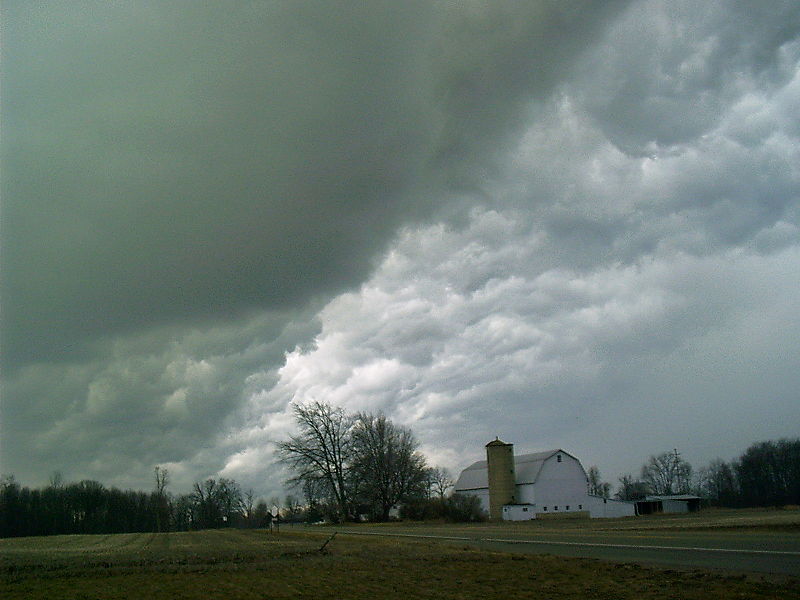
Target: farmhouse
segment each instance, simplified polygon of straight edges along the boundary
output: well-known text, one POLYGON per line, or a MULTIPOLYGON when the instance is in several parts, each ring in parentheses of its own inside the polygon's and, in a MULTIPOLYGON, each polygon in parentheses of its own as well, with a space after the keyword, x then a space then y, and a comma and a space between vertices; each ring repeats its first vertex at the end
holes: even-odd
POLYGON ((455 485, 454 492, 476 495, 492 519, 521 520, 548 517, 618 517, 635 515, 635 504, 596 496, 588 494, 588 481, 586 473, 578 459, 562 449, 514 456, 513 446, 497 439, 486 445, 487 460, 474 463, 462 471, 455 485))

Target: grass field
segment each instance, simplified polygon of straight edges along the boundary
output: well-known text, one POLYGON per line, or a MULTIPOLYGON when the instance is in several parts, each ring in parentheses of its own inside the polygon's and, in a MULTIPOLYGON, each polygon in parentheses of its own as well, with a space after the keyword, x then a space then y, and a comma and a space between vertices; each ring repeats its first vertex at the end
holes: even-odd
MULTIPOLYGON (((594 560, 486 552, 467 547, 436 542, 336 536, 321 553, 320 548, 333 532, 332 528, 284 528, 277 535, 258 530, 218 530, 183 533, 62 536, 0 540, 0 599, 32 598, 103 599, 126 598, 228 598, 232 599, 333 598, 426 598, 649 599, 710 599, 749 598, 800 599, 800 582, 797 578, 716 573, 699 570, 668 570, 594 560)), ((727 518, 740 518, 737 527, 794 527, 794 521, 781 514, 771 520, 769 515, 730 513, 727 518)), ((695 519, 681 525, 679 518, 639 520, 638 527, 714 526, 695 519)), ((586 528, 627 526, 624 521, 584 522, 586 528)), ((564 527, 568 524, 527 524, 540 527, 564 527)), ((730 521, 716 526, 732 527, 730 521)))

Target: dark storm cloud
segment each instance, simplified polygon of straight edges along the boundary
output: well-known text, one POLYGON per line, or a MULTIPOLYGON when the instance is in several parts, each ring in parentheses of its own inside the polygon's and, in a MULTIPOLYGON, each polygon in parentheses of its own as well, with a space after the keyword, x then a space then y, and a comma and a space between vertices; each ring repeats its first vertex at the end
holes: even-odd
POLYGON ((281 363, 285 351, 313 335, 317 328, 312 314, 295 313, 300 322, 293 322, 286 314, 266 313, 222 326, 199 329, 168 327, 98 345, 95 357, 80 364, 34 365, 22 368, 4 386, 3 421, 4 463, 14 464, 17 472, 40 480, 56 469, 66 477, 97 479, 107 484, 148 486, 154 464, 191 463, 194 469, 183 478, 179 469, 173 468, 175 484, 188 488, 194 478, 213 475, 225 466, 228 454, 219 451, 228 430, 238 428, 245 415, 236 412, 251 395, 270 385, 274 377, 268 366, 281 363))
MULTIPOLYGON (((182 484, 247 463, 229 436, 249 416, 247 400, 266 393, 286 352, 313 338, 315 306, 367 277, 399 226, 438 216, 453 218, 480 199, 471 194, 498 165, 526 117, 530 101, 545 99, 559 78, 625 3, 487 3, 372 2, 366 7, 350 3, 146 2, 129 3, 9 2, 4 5, 2 255, 3 466, 36 483, 57 467, 70 477, 93 477, 121 485, 147 485, 153 463, 168 464, 182 484)), ((284 413, 286 398, 259 404, 266 416, 284 413)))
POLYGON ((603 8, 553 2, 492 4, 370 3, 368 10, 349 3, 18 3, 6 5, 4 47, 3 362, 10 365, 75 356, 87 340, 171 322, 235 316, 250 308, 285 308, 356 283, 368 273, 373 255, 401 222, 423 218, 436 210, 446 186, 463 188, 474 183, 474 174, 492 165, 497 149, 531 97, 541 97, 620 3, 604 3, 603 8))

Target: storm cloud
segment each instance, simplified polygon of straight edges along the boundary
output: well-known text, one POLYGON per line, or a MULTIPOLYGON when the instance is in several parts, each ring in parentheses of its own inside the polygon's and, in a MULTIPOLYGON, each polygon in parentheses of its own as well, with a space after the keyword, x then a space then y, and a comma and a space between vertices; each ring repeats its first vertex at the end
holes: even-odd
POLYGON ((794 434, 800 415, 797 394, 800 160, 800 9, 793 3, 635 1, 567 3, 313 3, 9 3, 4 12, 2 270, 2 470, 38 484, 53 470, 121 486, 146 485, 154 464, 168 465, 179 487, 213 474, 232 476, 265 494, 280 491, 283 474, 273 465, 272 444, 291 428, 290 401, 325 400, 353 409, 381 410, 416 431, 432 461, 457 469, 478 456, 485 441, 497 435, 530 451, 563 446, 611 476, 636 469, 648 454, 677 446, 695 463, 735 455, 750 441, 794 434))
POLYGON ((426 3, 372 3, 368 11, 347 3, 129 3, 10 3, 5 13, 4 147, 6 170, 4 213, 5 363, 10 365, 71 355, 71 347, 96 338, 176 321, 237 316, 250 309, 286 308, 358 283, 369 272, 372 258, 399 224, 434 215, 451 188, 471 187, 476 173, 495 163, 485 149, 502 145, 530 97, 545 95, 561 69, 602 26, 607 9, 565 10, 556 3, 495 9, 478 5, 460 8, 426 3), (554 25, 567 17, 571 28, 566 34, 554 25))

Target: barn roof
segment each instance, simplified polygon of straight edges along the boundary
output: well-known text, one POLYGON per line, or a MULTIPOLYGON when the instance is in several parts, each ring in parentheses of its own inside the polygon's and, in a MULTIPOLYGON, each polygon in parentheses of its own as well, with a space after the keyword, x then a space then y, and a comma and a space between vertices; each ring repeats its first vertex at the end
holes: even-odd
MULTIPOLYGON (((560 453, 576 458, 570 454, 560 449, 514 456, 514 460, 516 484, 528 484, 535 483, 544 462, 553 455, 560 453)), ((462 491, 482 489, 488 489, 487 460, 482 460, 474 463, 463 470, 455 485, 455 491, 462 491)))
POLYGON ((690 494, 677 494, 675 495, 649 495, 644 498, 645 501, 667 501, 672 500, 679 501, 698 500, 702 499, 699 496, 690 494))

